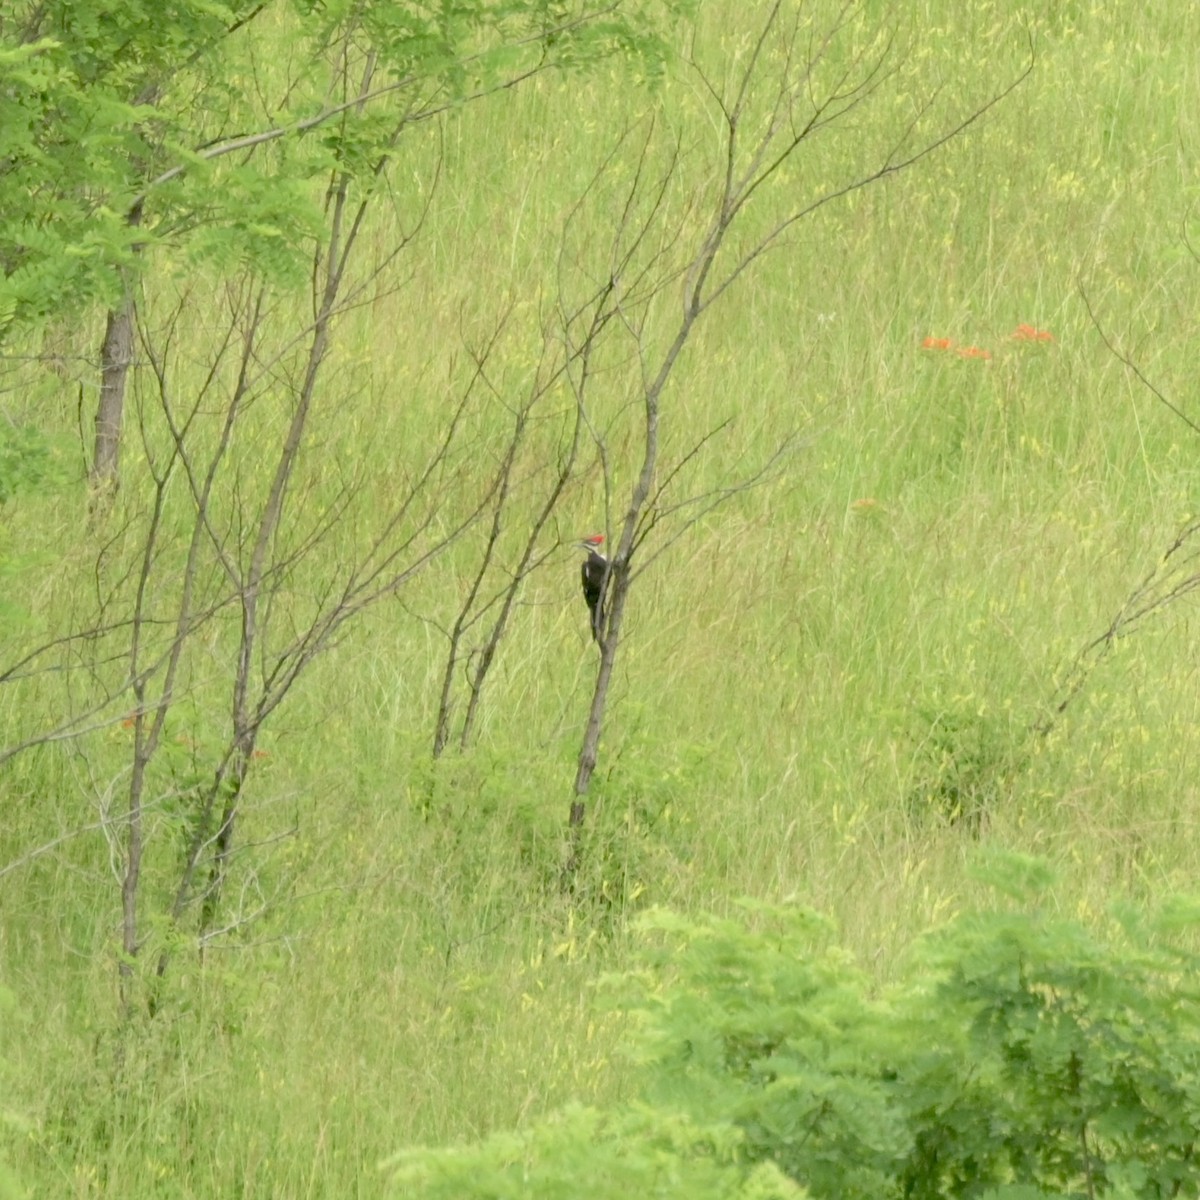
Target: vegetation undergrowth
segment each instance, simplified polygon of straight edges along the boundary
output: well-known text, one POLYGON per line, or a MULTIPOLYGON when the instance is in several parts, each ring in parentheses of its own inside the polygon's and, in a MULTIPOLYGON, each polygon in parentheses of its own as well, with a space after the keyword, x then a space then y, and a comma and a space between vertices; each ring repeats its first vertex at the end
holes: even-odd
POLYGON ((639 923, 645 940, 637 965, 609 987, 621 1011, 631 1016, 640 1085, 632 1101, 605 1109, 572 1107, 519 1133, 498 1134, 472 1147, 407 1151, 388 1164, 396 1195, 439 1197, 622 1195, 799 1197, 1120 1195, 1153 1197, 1194 1193, 1200 1184, 1193 1087, 1200 1038, 1195 987, 1195 901, 1167 901, 1153 914, 1127 906, 1115 908, 1103 933, 1048 911, 1049 873, 1037 861, 1008 858, 987 872, 1002 891, 999 904, 965 911, 917 943, 901 979, 882 992, 831 937, 829 924, 805 907, 746 903, 735 919, 653 913, 639 923))
MULTIPOLYGON (((888 26, 884 4, 854 5, 833 68, 864 61, 891 27, 900 93, 827 128, 729 241, 732 252, 888 146, 886 120, 923 132, 1034 68, 1013 94, 916 166, 820 208, 757 259, 699 325, 662 394, 661 460, 682 491, 662 495, 624 622, 576 865, 567 873, 570 793, 597 663, 570 542, 603 528, 636 477, 642 369, 667 338, 690 286, 678 256, 710 219, 721 123, 688 60, 720 91, 753 47, 746 7, 706 0, 573 40, 565 29, 523 25, 490 57, 490 27, 468 24, 456 59, 432 33, 395 130, 371 109, 253 156, 197 157, 278 111, 308 120, 333 92, 286 86, 352 5, 298 5, 204 4, 168 39, 131 4, 116 26, 71 22, 72 6, 23 3, 0 19, 0 160, 0 437, 0 1196, 578 1195, 583 1187, 685 1196, 1192 1194, 1193 926, 1183 900, 1197 873, 1198 702, 1193 661, 1194 380, 1200 15, 1190 5, 922 3, 888 26), (362 266, 332 334, 281 522, 265 522, 277 446, 303 397, 315 281, 330 274, 323 223, 338 197, 372 202, 361 228, 362 266), (503 591, 569 447, 577 396, 557 371, 577 304, 625 286, 586 374, 602 391, 515 599, 468 728, 469 690, 503 591), (328 634, 263 722, 233 717, 236 673, 264 694, 409 495, 395 589, 328 634), (137 304, 118 489, 96 485, 92 441, 106 330, 133 278, 137 304), (676 224, 647 234, 627 272, 605 273, 628 178, 651 179, 679 154, 660 203, 676 224), (178 629, 178 590, 195 530, 208 557, 190 602, 198 623, 169 688, 131 692, 178 629), (1046 862, 1058 882, 1004 906, 968 867, 982 847, 1046 862), (257 375, 227 449, 228 486, 199 521, 196 499, 240 377, 257 375), (126 940, 130 778, 145 757, 137 928, 126 940), (246 645, 246 577, 261 540, 264 636, 246 645), (160 183, 138 225, 127 206, 179 153, 194 172, 160 183), (643 325, 629 309, 645 262, 664 266, 643 325), (459 410, 454 442, 424 495, 411 490, 459 410), (490 550, 475 615, 450 663, 456 621, 490 550), (511 444, 510 503, 496 529, 488 507, 511 444), (156 70, 191 45, 203 49, 169 87, 156 70), (46 45, 19 37, 23 20, 54 10, 46 45), (141 657, 112 649, 140 610, 141 657), (237 815, 228 856, 215 852, 225 812, 237 815), (90 269, 107 238, 116 262, 90 269)), ((355 99, 363 45, 398 72, 424 7, 375 3, 330 78, 355 99)), ((562 5, 494 5, 497 17, 552 21, 562 5)), ((836 24, 839 4, 788 8, 836 24)))

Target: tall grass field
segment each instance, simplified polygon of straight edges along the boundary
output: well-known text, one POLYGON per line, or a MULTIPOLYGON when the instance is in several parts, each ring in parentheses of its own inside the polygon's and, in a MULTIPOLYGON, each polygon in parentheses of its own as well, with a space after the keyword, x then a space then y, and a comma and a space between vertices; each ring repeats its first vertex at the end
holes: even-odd
MULTIPOLYGON (((1044 901, 1054 913, 1102 929, 1114 901, 1144 904, 1193 888, 1200 873, 1200 710, 1189 541, 1164 559, 1197 514, 1200 405, 1200 9, 1188 3, 922 3, 865 5, 858 30, 894 30, 895 86, 820 132, 764 191, 733 251, 839 179, 875 168, 898 119, 949 129, 1033 66, 1012 94, 927 157, 798 221, 703 315, 661 399, 664 470, 720 426, 687 464, 677 497, 732 493, 692 526, 665 518, 625 615, 574 888, 561 886, 572 787, 597 664, 571 542, 619 518, 640 459, 634 343, 615 341, 599 360, 613 500, 590 442, 540 543, 550 555, 522 587, 467 746, 431 756, 448 635, 489 531, 475 524, 401 589, 340 630, 265 725, 242 799, 229 911, 251 918, 204 946, 176 949, 153 1011, 121 1012, 121 814, 132 730, 115 718, 0 764, 0 1166, 0 1197, 370 1197, 399 1194, 384 1163, 410 1146, 448 1146, 530 1126, 569 1105, 619 1105, 634 1093, 628 1017, 597 999, 597 986, 637 962, 646 911, 730 917, 744 900, 811 906, 876 989, 889 987, 920 934, 987 900, 971 864, 997 851, 1044 859, 1057 880, 1044 901), (1163 603, 1104 638, 1148 579, 1163 603)), ((496 337, 449 490, 423 518, 450 526, 497 464, 514 405, 531 386, 564 281, 580 295, 620 216, 616 185, 594 184, 605 161, 627 181, 653 116, 654 155, 677 144, 681 165, 662 201, 683 244, 703 226, 721 169, 719 120, 687 57, 721 83, 744 61, 763 6, 704 0, 669 34, 675 56, 657 80, 610 61, 577 74, 546 73, 419 127, 403 148, 392 207, 377 209, 363 237, 381 252, 416 228, 391 277, 341 323, 328 377, 339 399, 313 417, 306 492, 320 508, 350 473, 369 482, 337 535, 291 581, 298 611, 361 545, 368 524, 414 476, 471 374, 473 349, 496 337)), ((0 504, 0 671, 69 626, 100 594, 99 545, 113 569, 150 498, 145 444, 130 438, 113 512, 89 521, 84 473, 103 312, 87 312, 17 345, 0 415, 46 436, 54 468, 0 504)), ((218 622, 193 660, 166 734, 177 779, 208 770, 204 751, 228 707, 233 630, 218 622)), ((199 379, 229 294, 219 272, 177 262, 146 283, 149 325, 190 270, 188 315, 170 342, 182 378, 199 379)), ((17 674, 0 685, 2 743, 16 744, 82 704, 79 676, 17 674)), ((169 887, 179 829, 166 809, 147 818, 146 937, 169 946, 169 887)), ((559 443, 554 409, 517 474, 530 480, 559 443)), ((644 335, 656 347, 680 308, 674 281, 644 335)), ((285 419, 267 401, 248 418, 264 439, 285 419)), ((534 516, 532 497, 511 513, 506 538, 534 516)))

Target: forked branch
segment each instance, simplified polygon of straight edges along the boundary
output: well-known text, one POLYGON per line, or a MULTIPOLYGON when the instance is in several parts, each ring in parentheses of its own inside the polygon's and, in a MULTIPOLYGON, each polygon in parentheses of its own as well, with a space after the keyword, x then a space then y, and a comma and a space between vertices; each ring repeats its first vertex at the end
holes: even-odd
MULTIPOLYGON (((775 0, 727 85, 718 81, 693 49, 689 67, 712 104, 721 139, 719 158, 702 173, 715 184, 677 210, 671 206, 684 174, 685 158, 676 142, 658 152, 653 125, 649 126, 621 200, 607 207, 619 213, 603 266, 591 269, 591 278, 608 278, 582 306, 560 301, 564 339, 574 349, 573 389, 602 468, 606 517, 613 552, 608 564, 599 661, 573 787, 564 881, 571 886, 580 861, 582 828, 632 585, 648 563, 717 506, 775 474, 799 433, 785 430, 778 452, 740 478, 681 497, 676 486, 728 425, 720 424, 689 447, 660 481, 662 423, 668 386, 702 316, 791 229, 826 205, 910 169, 971 128, 1015 90, 1034 68, 1032 45, 1028 63, 1007 85, 940 129, 917 138, 918 125, 930 114, 931 99, 892 135, 877 160, 793 207, 781 200, 785 172, 816 134, 832 132, 852 114, 861 123, 897 76, 894 41, 886 37, 869 42, 870 50, 848 50, 846 63, 821 70, 841 46, 857 6, 848 2, 825 29, 805 38, 800 8, 775 0), (631 344, 637 367, 638 445, 627 452, 614 441, 601 419, 600 374, 592 369, 616 331, 631 344), (786 210, 742 245, 730 236, 747 225, 749 212, 769 204, 786 210), (682 302, 665 337, 660 305, 669 282, 683 280, 682 302), (697 235, 690 232, 688 217, 699 211, 710 214, 697 235), (630 479, 626 500, 617 503, 617 478, 630 479)), ((614 150, 587 191, 596 193, 620 164, 614 150)))

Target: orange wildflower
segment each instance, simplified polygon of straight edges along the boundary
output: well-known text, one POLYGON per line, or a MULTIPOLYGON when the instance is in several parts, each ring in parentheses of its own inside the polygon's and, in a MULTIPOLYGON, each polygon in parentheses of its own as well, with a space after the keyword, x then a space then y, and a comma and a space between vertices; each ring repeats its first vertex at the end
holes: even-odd
POLYGON ((923 341, 921 345, 923 349, 942 350, 949 350, 952 346, 952 339, 946 338, 926 337, 923 341))
POLYGON ((1031 341, 1054 341, 1053 335, 1049 331, 1041 330, 1029 324, 1021 323, 1011 336, 1014 340, 1031 341))
POLYGON ((960 348, 957 352, 961 357, 968 358, 987 360, 991 358, 991 352, 985 349, 974 346, 964 348, 960 348))

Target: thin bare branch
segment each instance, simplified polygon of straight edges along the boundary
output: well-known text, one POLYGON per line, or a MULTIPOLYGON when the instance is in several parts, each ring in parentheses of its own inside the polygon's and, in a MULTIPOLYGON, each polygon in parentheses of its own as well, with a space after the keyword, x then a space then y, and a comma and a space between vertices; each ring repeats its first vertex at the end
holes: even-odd
POLYGON ((1080 284, 1079 291, 1090 320, 1104 344, 1111 354, 1127 368, 1158 401, 1194 432, 1200 434, 1200 424, 1193 420, 1174 403, 1146 376, 1133 359, 1118 348, 1105 330, 1095 312, 1084 287, 1080 284))
MULTIPOLYGON (((200 147, 192 152, 193 160, 208 161, 248 150, 285 138, 298 137, 353 111, 411 88, 420 81, 421 76, 413 74, 376 88, 364 87, 353 96, 326 107, 311 117, 200 147)), ((437 105, 429 105, 410 116, 409 123, 429 120, 464 104, 504 92, 551 68, 553 64, 543 62, 500 82, 437 105)), ((510 47, 516 49, 532 44, 545 42, 548 36, 566 34, 617 9, 615 3, 604 10, 566 22, 556 28, 515 40, 510 47)), ((193 163, 189 161, 178 164, 154 177, 134 199, 133 206, 142 205, 155 190, 186 173, 193 163)), ((463 58, 458 66, 465 70, 485 58, 486 52, 463 58)))

